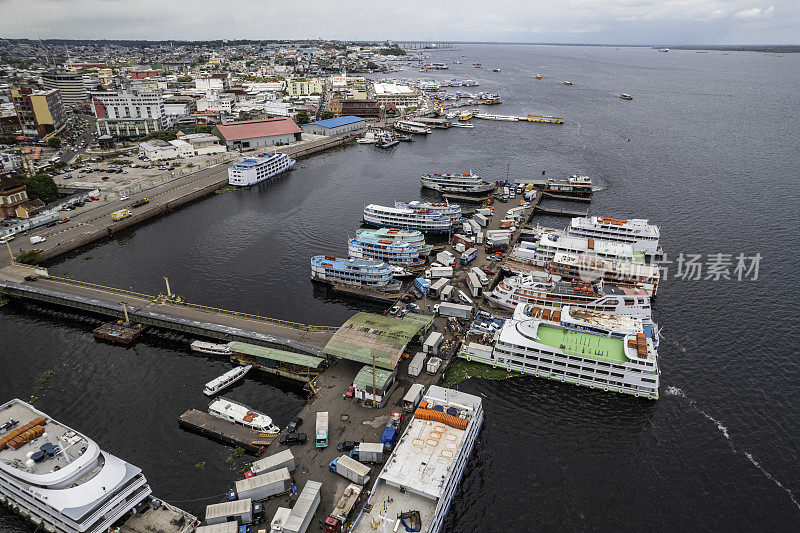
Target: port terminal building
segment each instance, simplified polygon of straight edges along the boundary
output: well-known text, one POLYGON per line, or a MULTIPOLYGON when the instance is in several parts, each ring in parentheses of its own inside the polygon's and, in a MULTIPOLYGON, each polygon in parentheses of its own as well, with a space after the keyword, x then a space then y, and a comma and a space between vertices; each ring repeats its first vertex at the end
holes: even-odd
POLYGON ((266 119, 232 122, 225 124, 217 124, 212 133, 220 137, 229 149, 243 149, 283 145, 300 141, 303 130, 290 118, 284 117, 266 119))
POLYGON ((301 126, 304 133, 319 135, 330 136, 359 130, 366 127, 366 122, 364 118, 353 116, 342 116, 334 118, 308 123, 301 126))

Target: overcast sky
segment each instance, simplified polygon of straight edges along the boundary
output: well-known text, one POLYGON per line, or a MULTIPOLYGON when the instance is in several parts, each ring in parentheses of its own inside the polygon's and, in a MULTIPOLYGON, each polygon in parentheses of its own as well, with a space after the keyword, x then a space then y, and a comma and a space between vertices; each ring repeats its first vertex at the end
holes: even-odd
POLYGON ((447 0, 313 0, 293 1, 257 0, 0 0, 0 37, 21 38, 179 39, 196 40, 223 38, 273 39, 296 38, 320 38, 351 40, 446 40, 633 44, 800 44, 800 0, 447 0))

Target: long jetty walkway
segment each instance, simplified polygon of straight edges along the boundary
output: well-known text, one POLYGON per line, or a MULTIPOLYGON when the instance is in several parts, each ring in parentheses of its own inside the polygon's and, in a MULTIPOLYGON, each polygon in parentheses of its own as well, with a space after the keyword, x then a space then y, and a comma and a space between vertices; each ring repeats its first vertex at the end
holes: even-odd
POLYGON ((123 302, 130 322, 178 331, 227 342, 236 341, 324 357, 322 349, 338 328, 333 326, 314 326, 170 299, 162 295, 151 295, 60 277, 40 275, 36 281, 25 281, 25 277, 34 273, 34 268, 16 264, 0 269, 0 295, 62 306, 117 319, 124 317, 123 302))

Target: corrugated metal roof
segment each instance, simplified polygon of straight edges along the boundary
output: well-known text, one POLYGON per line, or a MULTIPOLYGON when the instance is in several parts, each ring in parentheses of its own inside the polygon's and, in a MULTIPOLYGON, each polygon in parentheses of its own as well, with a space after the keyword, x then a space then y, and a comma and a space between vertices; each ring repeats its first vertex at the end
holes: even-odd
POLYGON ((358 122, 365 122, 365 119, 363 118, 352 116, 342 116, 339 117, 312 122, 306 125, 315 125, 324 127, 328 128, 332 128, 352 124, 358 122))
POLYGON ((210 518, 215 518, 229 516, 234 516, 240 514, 252 512, 252 501, 249 499, 239 500, 209 505, 206 509, 206 521, 210 518))
MULTIPOLYGON (((366 364, 356 375, 353 381, 353 385, 357 388, 363 390, 371 390, 373 385, 372 370, 372 366, 366 364)), ((383 369, 379 367, 376 367, 375 372, 375 385, 377 389, 382 390, 393 375, 393 371, 383 369)))
POLYGON ((318 368, 323 363, 324 359, 309 355, 270 348, 236 341, 229 343, 230 349, 235 353, 253 356, 272 360, 287 363, 314 368, 318 368))
POLYGON ((195 533, 238 533, 238 522, 226 522, 218 524, 202 526, 195 530, 195 533))
POLYGON ((292 119, 285 117, 277 118, 248 121, 233 122, 225 124, 218 124, 217 128, 226 141, 230 141, 289 134, 302 133, 301 129, 292 119))
POLYGON ((375 364, 379 367, 390 370, 395 368, 405 347, 420 330, 430 324, 433 318, 412 313, 402 319, 370 313, 362 312, 353 316, 340 327, 323 349, 326 354, 371 365, 375 355, 375 364))

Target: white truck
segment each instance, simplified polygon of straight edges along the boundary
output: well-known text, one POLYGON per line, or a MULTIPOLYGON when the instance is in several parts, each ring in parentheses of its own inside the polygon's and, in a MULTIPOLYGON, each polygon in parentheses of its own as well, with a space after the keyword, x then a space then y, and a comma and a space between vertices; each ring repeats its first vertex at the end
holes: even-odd
POLYGON ((254 501, 259 501, 264 500, 276 495, 285 493, 290 491, 292 484, 291 475, 287 467, 283 468, 240 480, 235 482, 235 489, 239 499, 250 499, 254 501))
POLYGON ((487 285, 489 281, 488 277, 485 272, 484 272, 478 267, 471 267, 470 272, 474 273, 478 278, 480 282, 483 286, 487 285))
POLYGON ((446 267, 432 267, 425 271, 425 277, 429 279, 452 278, 453 274, 453 268, 448 266, 446 267))
POLYGON ((454 265, 455 261, 455 257, 450 251, 444 250, 445 251, 438 252, 436 256, 436 261, 445 266, 450 266, 454 265))
POLYGON ((454 288, 452 285, 448 285, 443 288, 442 289, 439 296, 443 303, 444 302, 448 302, 452 299, 452 295, 454 290, 454 288))
POLYGON ((333 472, 339 474, 353 482, 364 486, 369 480, 370 467, 363 464, 347 455, 342 455, 329 463, 329 469, 333 472))
POLYGON ((383 462, 384 448, 384 444, 379 442, 377 443, 370 443, 362 442, 350 452, 350 457, 361 463, 369 463, 378 464, 383 462))
POLYGON ((409 361, 408 372, 409 376, 415 377, 419 376, 425 365, 426 358, 426 354, 423 352, 417 352, 410 362, 409 361))
POLYGON ((482 227, 486 227, 488 224, 488 219, 483 215, 479 213, 477 213, 473 215, 473 219, 478 225, 482 227))
POLYGON ((288 468, 289 471, 295 471, 295 459, 290 449, 285 449, 285 450, 258 460, 252 464, 251 471, 255 476, 283 468, 288 468))
POLYGON ((39 236, 33 236, 29 238, 29 240, 30 244, 35 245, 46 241, 46 238, 39 236))
POLYGON ((469 305, 464 305, 457 303, 447 302, 443 302, 439 304, 438 313, 440 316, 460 318, 468 319, 472 317, 473 307, 469 305))
POLYGON ((319 505, 321 497, 321 483, 309 479, 306 483, 283 526, 283 533, 306 533, 313 516, 319 505))
POLYGON ((471 271, 467 273, 466 279, 466 283, 472 297, 476 298, 480 296, 482 289, 482 285, 478 277, 475 273, 471 271))
POLYGON ((436 357, 432 357, 428 360, 427 367, 427 372, 432 375, 437 373, 441 366, 442 362, 441 358, 436 357))

